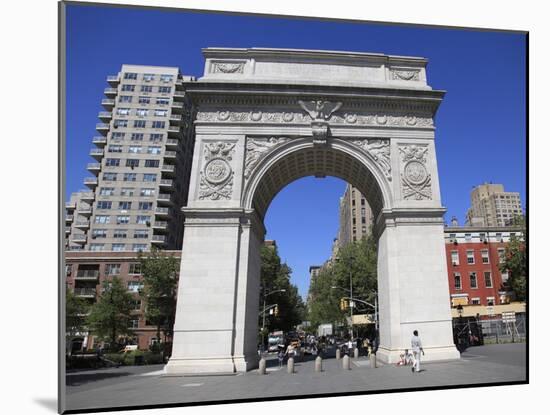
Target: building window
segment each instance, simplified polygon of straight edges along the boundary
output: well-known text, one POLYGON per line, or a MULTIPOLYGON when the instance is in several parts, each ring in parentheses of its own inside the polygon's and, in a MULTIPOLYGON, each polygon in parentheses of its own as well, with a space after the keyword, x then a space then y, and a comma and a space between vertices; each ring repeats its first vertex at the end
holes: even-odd
POLYGON ((145 167, 159 167, 159 160, 145 160, 145 167))
POLYGON ((110 216, 104 215, 96 215, 95 217, 95 221, 93 221, 97 224, 106 224, 110 223, 110 216))
POLYGON ((107 236, 107 230, 105 229, 94 229, 92 232, 92 237, 93 239, 100 238, 106 238, 107 236))
POLYGON ((161 93, 170 93, 171 91, 171 87, 167 86, 159 86, 158 88, 158 92, 161 93))
POLYGON ((142 85, 141 88, 141 92, 149 93, 152 92, 152 86, 148 85, 142 85))
POLYGON ((135 89, 135 85, 124 84, 121 89, 122 91, 129 92, 133 92, 135 89))
MULTIPOLYGON (((133 318, 129 320, 129 329, 138 329, 139 327, 139 319, 137 318, 133 318)), ((131 291, 130 288, 129 290, 131 291)))
POLYGON ((151 202, 139 202, 139 210, 151 210, 153 205, 153 203, 151 202))
POLYGON ((127 236, 127 231, 125 230, 115 230, 113 234, 113 237, 116 238, 126 238, 127 236))
POLYGON ((480 305, 480 299, 478 298, 472 298, 471 303, 473 305, 480 305))
POLYGON ((170 99, 165 97, 157 97, 156 100, 156 104, 159 105, 169 105, 170 101, 170 99))
POLYGON ((155 109, 154 112, 154 116, 161 117, 166 117, 167 115, 167 110, 165 109, 155 109))
POLYGON ((482 263, 485 264, 489 264, 489 251, 487 250, 483 250, 481 251, 482 259, 482 263))
POLYGON ((501 273, 501 277, 503 284, 507 284, 509 277, 509 273, 506 271, 501 273))
POLYGON ((161 147, 157 146, 149 146, 147 149, 147 153, 150 154, 161 154, 161 147))
POLYGON ((156 133, 152 133, 151 135, 150 133, 150 141, 154 142, 158 142, 162 141, 163 137, 163 134, 156 133))
POLYGON ((120 274, 121 264, 105 264, 105 275, 111 276, 118 275, 120 274))
POLYGON ((131 307, 132 310, 135 311, 139 311, 141 308, 141 300, 132 300, 131 307))
POLYGON ((122 145, 109 145, 108 148, 108 152, 113 153, 122 153, 122 145))
POLYGON ((130 153, 137 154, 142 152, 142 147, 140 146, 130 146, 128 149, 128 153, 130 153))
POLYGON ((118 128, 120 127, 124 128, 128 126, 128 120, 122 120, 118 119, 114 121, 114 128, 118 128))
POLYGON ((126 215, 120 215, 118 216, 117 217, 117 224, 128 224, 130 220, 130 217, 126 215))
POLYGON ((111 135, 111 139, 115 141, 123 140, 125 136, 125 133, 119 132, 113 132, 111 135))
POLYGON ((147 244, 133 244, 132 250, 135 252, 139 252, 144 251, 147 249, 147 244))
POLYGON ((134 238, 147 238, 148 236, 148 231, 146 230, 135 230, 134 233, 134 238))
POLYGON ((134 192, 134 188, 121 188, 121 192, 120 195, 123 196, 133 196, 134 192))
POLYGON ((123 180, 126 181, 136 181, 137 175, 134 173, 124 173, 123 180))
POLYGON ((138 103, 141 104, 150 104, 150 97, 144 96, 140 96, 138 100, 138 103))
POLYGON ((136 218, 136 223, 139 224, 143 224, 145 225, 150 224, 150 216, 144 215, 138 215, 136 218))
POLYGON ((471 272, 470 275, 470 288, 478 288, 477 283, 477 277, 476 272, 471 272))
POLYGON ((460 273, 454 273, 454 286, 456 290, 458 290, 462 289, 461 278, 461 277, 460 273))
POLYGON ((466 233, 465 236, 465 241, 467 242, 471 242, 472 238, 472 235, 468 233, 466 233))
POLYGON ((143 76, 143 80, 146 82, 150 82, 154 80, 155 76, 154 74, 144 74, 143 76))
POLYGON ((458 251, 451 251, 451 259, 452 265, 459 265, 459 255, 458 251))
POLYGON ((155 189, 153 188, 142 188, 140 192, 140 196, 154 196, 155 194, 155 189))
POLYGON ((111 209, 112 205, 112 202, 110 201, 98 201, 96 207, 97 205, 97 209, 111 209))
POLYGON ((101 189, 100 187, 99 195, 102 196, 112 196, 114 193, 114 188, 110 187, 102 187, 101 189))
POLYGON ((146 109, 136 109, 136 115, 140 117, 144 117, 148 116, 148 110, 146 109))
POLYGON ((89 250, 92 251, 103 251, 104 249, 104 244, 91 243, 90 246, 89 250))
POLYGON ((120 159, 116 158, 107 158, 105 162, 105 165, 108 167, 116 167, 120 165, 120 159))
POLYGON ((137 80, 137 73, 128 72, 124 74, 124 79, 137 80))
POLYGON ((495 304, 495 298, 493 297, 487 297, 487 306, 494 306, 495 304))
POLYGON ((134 120, 133 128, 145 128, 146 126, 146 121, 144 120, 134 120))
POLYGON ((129 274, 141 274, 141 264, 139 263, 130 263, 129 266, 129 274))
POLYGON ((142 141, 144 137, 144 134, 142 133, 132 133, 131 136, 131 140, 134 141, 142 141))
POLYGON ((499 248, 498 251, 499 260, 499 264, 505 263, 504 262, 505 258, 505 249, 503 248, 499 248))
POLYGON ((146 182, 156 182, 156 179, 157 175, 155 174, 144 174, 143 177, 143 181, 146 182))
POLYGON ((467 263, 469 264, 473 264, 475 263, 474 256, 474 251, 472 250, 468 250, 467 253, 467 263))
POLYGON ((118 209, 125 210, 130 210, 131 208, 132 202, 128 201, 120 201, 118 204, 118 209))
POLYGON ((165 122, 163 121, 153 121, 152 124, 152 128, 164 128, 165 126, 165 122))
POLYGON ((173 75, 165 74, 161 74, 160 77, 161 82, 167 83, 172 82, 173 79, 173 75))
POLYGON ((139 167, 139 159, 127 159, 126 162, 126 167, 130 167, 132 168, 139 167))
POLYGON ((119 98, 119 103, 131 103, 133 97, 131 96, 121 95, 119 98))
POLYGON ((143 283, 139 281, 129 281, 128 284, 128 290, 133 292, 137 292, 141 289, 143 288, 143 283))
POLYGON ((125 244, 119 243, 113 243, 112 246, 112 251, 117 252, 124 251, 125 249, 125 244))
POLYGON ((491 275, 491 272, 487 271, 485 271, 484 274, 485 287, 487 288, 491 288, 493 287, 491 275))
POLYGON ((116 112, 117 115, 126 116, 130 115, 130 108, 118 108, 116 112))

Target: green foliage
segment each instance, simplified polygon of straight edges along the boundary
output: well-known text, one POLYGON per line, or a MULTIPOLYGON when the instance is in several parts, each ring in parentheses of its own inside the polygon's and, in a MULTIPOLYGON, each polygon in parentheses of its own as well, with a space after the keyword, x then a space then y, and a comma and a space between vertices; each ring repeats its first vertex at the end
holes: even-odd
POLYGON ((110 281, 106 280, 103 283, 103 291, 98 301, 92 306, 90 314, 87 319, 89 330, 100 338, 108 339, 112 347, 115 347, 119 336, 124 335, 131 334, 132 330, 130 324, 133 296, 128 292, 121 279, 117 277, 113 277, 110 281))
MULTIPOLYGON (((298 293, 297 287, 290 283, 291 268, 285 263, 281 263, 276 247, 269 247, 263 246, 261 250, 261 286, 259 310, 259 327, 262 328, 262 311, 264 302, 264 294, 273 293, 265 297, 265 302, 266 306, 277 304, 279 313, 277 316, 266 313, 265 320, 266 333, 276 330, 290 331, 297 325, 303 321, 304 313, 304 305, 302 300, 298 293), (285 292, 273 292, 278 290, 285 290, 285 292)), ((264 336, 264 340, 268 337, 264 336)))
POLYGON ((141 272, 143 279, 144 287, 140 295, 146 304, 145 313, 147 320, 157 327, 157 338, 160 338, 160 331, 162 330, 166 336, 171 336, 172 334, 176 308, 178 275, 180 263, 178 259, 171 255, 167 255, 157 249, 152 249, 146 256, 140 253, 139 258, 141 266, 141 272))
POLYGON ((86 331, 86 315, 89 310, 89 306, 87 302, 81 298, 75 296, 71 290, 67 289, 66 292, 66 300, 65 304, 66 310, 66 336, 68 341, 80 333, 86 331))
MULTIPOLYGON (((349 244, 340 249, 336 261, 331 265, 322 268, 317 278, 310 282, 308 309, 309 313, 308 318, 314 328, 326 323, 342 324, 349 311, 341 311, 340 306, 340 299, 344 297, 348 298, 350 294, 350 276, 351 278, 354 298, 374 304, 377 290, 377 248, 376 241, 371 232, 370 236, 349 244)), ((374 313, 372 308, 360 303, 355 303, 354 314, 374 313)))
POLYGON ((527 245, 523 230, 520 237, 512 236, 505 249, 503 261, 500 265, 501 272, 508 272, 509 276, 507 284, 515 292, 517 300, 526 301, 527 271, 527 245))

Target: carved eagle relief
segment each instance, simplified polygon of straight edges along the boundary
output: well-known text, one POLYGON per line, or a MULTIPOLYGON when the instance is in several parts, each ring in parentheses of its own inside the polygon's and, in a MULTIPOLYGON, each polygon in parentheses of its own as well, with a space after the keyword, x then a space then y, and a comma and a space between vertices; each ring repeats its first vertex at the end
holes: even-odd
POLYGON ((342 102, 333 102, 320 100, 310 101, 306 101, 298 100, 298 103, 304 111, 306 111, 312 119, 313 121, 324 120, 329 120, 332 114, 342 107, 342 102))

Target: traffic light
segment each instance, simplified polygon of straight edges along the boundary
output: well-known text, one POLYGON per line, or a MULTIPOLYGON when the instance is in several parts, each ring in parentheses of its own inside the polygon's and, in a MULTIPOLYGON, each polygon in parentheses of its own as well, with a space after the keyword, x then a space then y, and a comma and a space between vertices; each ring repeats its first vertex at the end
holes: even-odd
POLYGON ((278 305, 275 305, 274 310, 274 315, 277 316, 279 315, 279 312, 278 305))
POLYGON ((349 306, 348 301, 346 298, 341 298, 340 301, 340 308, 342 311, 346 311, 347 310, 349 306))

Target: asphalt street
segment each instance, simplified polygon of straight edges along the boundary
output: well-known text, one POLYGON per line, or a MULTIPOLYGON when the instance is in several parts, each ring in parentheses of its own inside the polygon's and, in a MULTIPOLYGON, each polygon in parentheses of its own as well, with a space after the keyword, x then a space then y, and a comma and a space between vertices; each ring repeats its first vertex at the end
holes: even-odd
POLYGON ((424 363, 420 373, 412 373, 410 366, 380 365, 376 368, 371 368, 367 357, 352 360, 351 370, 343 370, 341 362, 329 356, 323 362, 323 371, 319 373, 314 371, 314 357, 306 356, 305 360, 296 362, 296 373, 288 374, 286 368, 279 369, 275 355, 269 357, 266 375, 260 375, 257 370, 230 376, 163 376, 163 365, 112 368, 71 372, 66 375, 67 399, 67 409, 91 409, 105 407, 126 407, 136 405, 146 405, 251 399, 260 399, 264 397, 280 397, 406 389, 415 388, 428 388, 457 385, 479 385, 506 382, 526 382, 526 343, 517 343, 472 347, 463 353, 459 361, 424 363))

